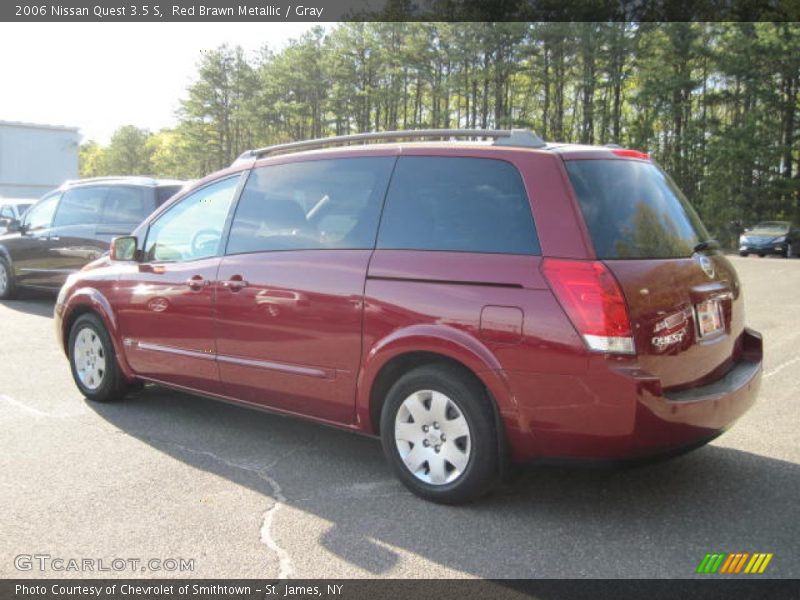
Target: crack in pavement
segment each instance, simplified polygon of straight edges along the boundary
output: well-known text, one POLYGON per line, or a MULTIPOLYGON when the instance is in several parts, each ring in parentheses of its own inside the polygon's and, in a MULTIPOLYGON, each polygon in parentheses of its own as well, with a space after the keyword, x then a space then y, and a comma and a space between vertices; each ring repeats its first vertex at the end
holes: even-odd
POLYGON ((279 560, 279 569, 277 579, 286 579, 291 576, 293 569, 291 557, 287 551, 279 546, 272 535, 272 525, 275 514, 286 502, 286 499, 282 492, 282 488, 275 479, 264 473, 258 473, 260 477, 269 483, 273 490, 273 496, 275 500, 272 506, 265 512, 260 533, 262 543, 275 552, 279 560))
POLYGON ((264 512, 260 534, 260 541, 277 555, 279 564, 277 579, 290 579, 294 571, 292 559, 289 553, 276 542, 272 533, 272 526, 275 515, 287 501, 279 484, 274 478, 265 472, 300 449, 296 447, 280 456, 266 466, 260 469, 249 465, 232 462, 210 451, 200 450, 170 441, 137 434, 139 438, 153 443, 169 445, 187 453, 206 457, 229 467, 253 473, 270 486, 274 503, 264 512))

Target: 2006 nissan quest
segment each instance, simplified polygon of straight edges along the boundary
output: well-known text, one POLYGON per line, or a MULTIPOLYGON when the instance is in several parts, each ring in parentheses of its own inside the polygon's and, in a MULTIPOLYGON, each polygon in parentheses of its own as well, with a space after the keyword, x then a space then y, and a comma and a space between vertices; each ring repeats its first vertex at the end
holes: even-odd
POLYGON ((755 402, 762 371, 762 339, 746 326, 739 278, 673 182, 644 153, 620 148, 546 144, 530 132, 449 130, 366 134, 280 145, 246 153, 230 168, 207 177, 160 208, 130 235, 113 241, 110 258, 68 278, 55 308, 57 329, 79 390, 92 401, 119 399, 136 382, 154 382, 251 406, 289 413, 381 437, 389 463, 405 486, 426 499, 451 503, 470 500, 492 487, 505 460, 557 457, 618 459, 666 453, 702 444, 724 431, 755 402), (398 144, 397 140, 428 137, 450 140, 398 144), (352 146, 352 142, 395 139, 395 143, 352 146), (454 141, 479 135, 484 141, 454 141))

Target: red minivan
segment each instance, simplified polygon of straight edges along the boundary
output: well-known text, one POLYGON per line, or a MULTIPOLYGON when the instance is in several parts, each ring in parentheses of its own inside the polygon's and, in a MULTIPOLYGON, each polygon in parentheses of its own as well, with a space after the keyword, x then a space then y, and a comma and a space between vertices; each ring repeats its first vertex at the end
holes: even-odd
POLYGON ((505 462, 550 457, 617 459, 655 455, 698 446, 724 431, 755 402, 762 371, 761 335, 746 327, 739 279, 675 184, 645 154, 621 148, 547 144, 528 131, 436 130, 355 135, 281 145, 245 153, 232 167, 201 180, 161 207, 130 235, 114 240, 109 257, 68 278, 55 307, 57 330, 78 387, 87 398, 101 402, 119 398, 139 382, 150 382, 255 407, 292 414, 381 437, 390 466, 408 489, 430 500, 452 503, 469 500, 491 488, 505 462))

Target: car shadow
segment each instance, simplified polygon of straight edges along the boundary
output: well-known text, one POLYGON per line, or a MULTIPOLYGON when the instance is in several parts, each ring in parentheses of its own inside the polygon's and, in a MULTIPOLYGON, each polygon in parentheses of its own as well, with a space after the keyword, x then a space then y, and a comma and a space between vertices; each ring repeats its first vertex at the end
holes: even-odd
POLYGON ((437 506, 414 497, 390 474, 377 440, 297 419, 259 412, 149 385, 121 403, 87 405, 115 427, 179 461, 278 500, 288 506, 324 519, 330 526, 320 535, 295 529, 286 544, 291 548, 295 536, 318 535, 314 540, 334 555, 374 576, 387 576, 409 553, 470 576, 494 578, 692 577, 706 552, 774 552, 769 577, 797 577, 798 522, 797 499, 800 495, 800 466, 791 463, 713 444, 669 461, 631 467, 526 466, 515 469, 513 477, 486 498, 464 507, 437 506))
POLYGON ((0 300, 0 305, 17 312, 52 318, 56 299, 55 294, 51 293, 25 290, 18 293, 17 299, 11 300, 0 300))

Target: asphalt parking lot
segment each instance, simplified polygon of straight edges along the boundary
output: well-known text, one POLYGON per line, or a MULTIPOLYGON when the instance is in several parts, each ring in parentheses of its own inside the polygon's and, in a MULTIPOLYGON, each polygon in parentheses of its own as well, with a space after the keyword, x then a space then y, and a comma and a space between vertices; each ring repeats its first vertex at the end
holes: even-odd
POLYGON ((121 571, 118 576, 272 577, 666 577, 690 577, 707 552, 774 552, 765 576, 800 578, 800 440, 797 433, 800 409, 800 260, 732 257, 744 284, 748 324, 764 333, 766 344, 765 374, 758 404, 729 432, 702 449, 673 460, 634 468, 525 467, 488 499, 458 509, 428 504, 407 492, 389 473, 378 441, 294 419, 257 412, 150 386, 121 404, 90 405, 73 386, 67 362, 53 338, 52 298, 34 296, 0 304, 0 577, 86 576, 92 573, 17 571, 14 558, 21 554, 47 554, 54 558, 195 559, 192 573, 121 571))

